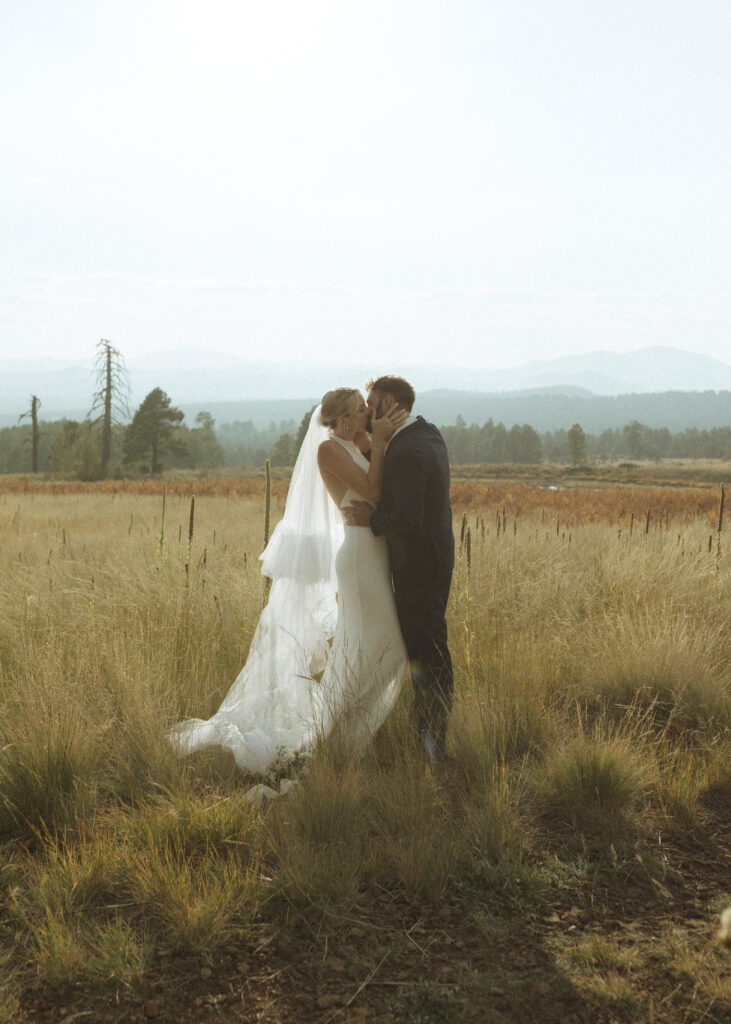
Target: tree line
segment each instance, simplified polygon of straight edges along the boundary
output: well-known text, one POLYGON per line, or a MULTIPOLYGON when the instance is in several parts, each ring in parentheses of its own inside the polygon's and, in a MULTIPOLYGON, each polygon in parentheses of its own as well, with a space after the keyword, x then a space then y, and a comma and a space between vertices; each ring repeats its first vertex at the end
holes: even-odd
MULTIPOLYGON (((30 396, 30 406, 14 427, 0 428, 0 473, 47 472, 57 476, 89 480, 133 474, 158 474, 164 469, 219 469, 224 467, 261 466, 268 457, 274 466, 292 466, 306 433, 312 409, 297 423, 293 419, 258 428, 251 421, 227 423, 217 428, 210 412, 199 412, 191 429, 184 422, 184 414, 159 387, 152 390, 132 415, 129 409, 129 382, 121 353, 105 338, 98 343, 95 370, 96 389, 91 397, 89 414, 82 422, 68 419, 44 423, 40 417, 41 399, 36 395, 30 396)), ((653 428, 634 420, 620 427, 594 434, 585 432, 578 422, 569 429, 539 432, 527 423, 507 427, 502 423, 467 424, 460 414, 453 425, 441 426, 452 465, 516 463, 537 464, 544 460, 580 465, 590 460, 690 458, 731 459, 731 425, 707 429, 689 428, 673 433, 667 427, 653 428)))
POLYGON ((456 425, 442 427, 451 463, 455 465, 486 463, 538 463, 545 459, 554 462, 569 462, 574 466, 590 461, 626 458, 635 460, 677 458, 731 459, 731 426, 700 430, 694 427, 673 433, 667 428, 651 428, 635 420, 619 428, 607 429, 598 434, 586 433, 578 422, 569 429, 546 431, 540 434, 529 425, 514 425, 509 429, 502 423, 494 423, 492 419, 481 426, 474 424, 467 425, 459 416, 456 425))
MULTIPOLYGON (((131 425, 112 425, 107 475, 142 474, 168 469, 213 469, 262 466, 268 457, 274 466, 292 466, 309 423, 309 410, 299 425, 291 420, 270 423, 267 427, 257 428, 250 419, 217 426, 208 411, 199 413, 192 429, 177 419, 177 412, 164 392, 156 389, 143 401, 135 430, 141 447, 135 454, 124 436, 131 425), (159 412, 171 412, 173 417, 156 448, 144 438, 159 412)), ((543 460, 578 465, 588 462, 622 458, 633 459, 698 458, 731 459, 731 427, 702 430, 690 428, 674 434, 665 428, 653 429, 636 422, 595 435, 584 432, 580 425, 540 434, 527 424, 509 427, 489 421, 481 426, 462 422, 442 427, 452 465, 517 463, 536 464, 543 460)), ((32 452, 33 432, 31 423, 0 429, 0 473, 24 473, 31 470, 34 458, 41 472, 84 480, 102 479, 101 429, 88 420, 78 422, 66 419, 52 422, 39 421, 36 452, 32 452)))

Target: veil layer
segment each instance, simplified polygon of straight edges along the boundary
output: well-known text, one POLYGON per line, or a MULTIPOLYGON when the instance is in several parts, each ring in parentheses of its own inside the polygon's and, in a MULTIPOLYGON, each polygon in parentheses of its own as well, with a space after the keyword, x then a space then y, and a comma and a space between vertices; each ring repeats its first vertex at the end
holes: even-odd
POLYGON ((319 405, 312 414, 309 427, 294 467, 283 516, 261 557, 261 573, 273 579, 268 601, 260 617, 245 665, 215 715, 209 720, 193 719, 177 724, 171 731, 171 740, 182 754, 215 744, 230 750, 242 772, 264 774, 278 757, 285 759, 315 744, 317 729, 312 690, 315 677, 324 670, 337 619, 335 556, 345 536, 342 516, 323 484, 317 464, 318 445, 328 437, 328 429, 322 424, 319 405))
POLYGON ((322 481, 317 462, 318 446, 329 437, 329 430, 322 424, 319 406, 313 411, 308 429, 293 470, 283 518, 277 525, 265 550, 260 557, 262 562, 261 573, 273 580, 288 579, 304 584, 325 583, 335 586, 334 556, 342 542, 344 534, 343 519, 322 481))

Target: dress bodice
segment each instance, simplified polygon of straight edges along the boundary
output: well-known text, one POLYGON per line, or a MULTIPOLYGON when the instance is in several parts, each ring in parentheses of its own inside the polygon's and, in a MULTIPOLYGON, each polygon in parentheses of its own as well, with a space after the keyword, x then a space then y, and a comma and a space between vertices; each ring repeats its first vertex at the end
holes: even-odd
MULTIPOLYGON (((351 456, 358 466, 367 473, 369 469, 370 465, 367 459, 352 441, 346 440, 333 435, 332 439, 338 442, 351 456)), ((350 505, 355 501, 368 501, 363 496, 351 488, 347 488, 340 503, 340 509, 344 508, 350 505)), ((368 503, 375 509, 375 503, 369 501, 368 503)))

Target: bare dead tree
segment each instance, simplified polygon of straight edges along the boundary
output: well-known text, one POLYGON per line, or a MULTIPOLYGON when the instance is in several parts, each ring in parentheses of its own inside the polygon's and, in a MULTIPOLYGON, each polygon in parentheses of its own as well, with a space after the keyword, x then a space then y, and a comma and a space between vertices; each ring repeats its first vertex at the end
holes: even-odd
POLYGON ((89 417, 99 413, 92 421, 94 425, 101 424, 101 473, 104 478, 107 474, 111 453, 113 427, 121 424, 130 418, 129 405, 129 379, 121 353, 106 339, 101 339, 97 345, 97 354, 95 362, 95 372, 98 389, 93 396, 89 417))
POLYGON ((36 474, 39 470, 39 440, 40 436, 38 418, 38 410, 41 404, 40 399, 35 395, 31 395, 31 406, 29 410, 20 415, 18 422, 20 423, 24 418, 28 417, 31 419, 32 435, 32 472, 36 474))

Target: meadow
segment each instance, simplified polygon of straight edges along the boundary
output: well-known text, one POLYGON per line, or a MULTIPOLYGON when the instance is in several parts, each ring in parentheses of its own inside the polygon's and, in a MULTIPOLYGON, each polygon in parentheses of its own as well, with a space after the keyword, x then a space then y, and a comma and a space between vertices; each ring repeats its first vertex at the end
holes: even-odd
MULTIPOLYGON (((472 481, 456 480, 453 495, 458 553, 448 619, 457 683, 447 762, 437 770, 426 768, 413 748, 408 687, 368 754, 359 760, 329 743, 303 765, 283 766, 277 774, 299 780, 286 796, 257 806, 243 799, 249 784, 221 751, 178 759, 165 738, 170 723, 214 711, 242 665, 265 596, 257 559, 263 542, 264 506, 261 481, 167 481, 164 525, 161 485, 70 485, 0 479, 0 1020, 348 1022, 581 1021, 727 1022, 731 1017, 731 953, 713 940, 719 912, 731 902, 731 534, 719 528, 719 487, 535 487, 524 481, 472 481)), ((281 513, 286 481, 276 481, 272 521, 281 513)))

